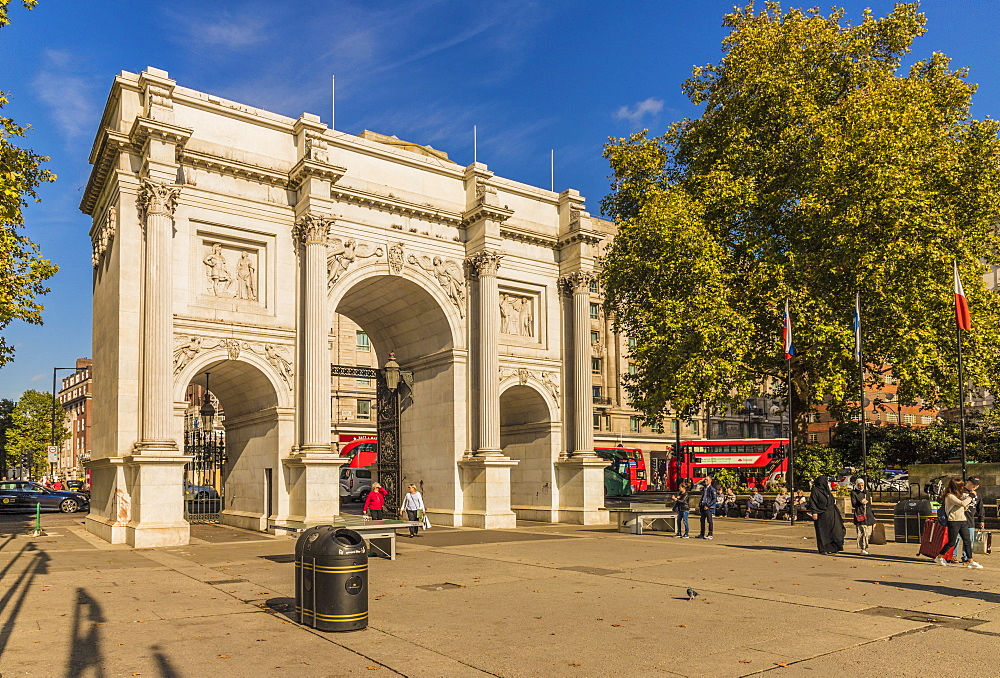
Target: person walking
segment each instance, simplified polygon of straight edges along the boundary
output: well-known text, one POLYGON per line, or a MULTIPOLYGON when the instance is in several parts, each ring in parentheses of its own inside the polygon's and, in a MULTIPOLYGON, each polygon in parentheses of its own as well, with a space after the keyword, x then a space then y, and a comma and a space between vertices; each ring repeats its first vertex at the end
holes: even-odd
POLYGON ((938 564, 946 567, 949 563, 943 557, 949 550, 957 548, 960 539, 963 543, 964 558, 967 562, 967 567, 975 569, 983 569, 973 558, 968 516, 968 509, 975 503, 976 498, 969 493, 960 479, 953 478, 949 482, 941 498, 941 502, 947 515, 948 541, 934 560, 938 564))
POLYGON ((705 485, 699 502, 700 522, 700 535, 696 538, 711 540, 713 539, 714 524, 713 519, 715 509, 718 503, 719 494, 717 485, 712 476, 708 475, 705 479, 705 485), (707 525, 707 535, 706 532, 706 523, 707 525))
MULTIPOLYGON (((410 484, 408 487, 408 493, 404 495, 403 502, 400 511, 405 511, 408 521, 415 522, 422 519, 425 508, 421 493, 417 491, 416 485, 410 484)), ((420 536, 417 526, 410 526, 408 537, 411 538, 420 536)))
POLYGON ((851 502, 857 534, 858 545, 861 555, 869 555, 868 548, 875 519, 864 479, 858 479, 855 484, 855 488, 850 495, 851 502))
POLYGON ((678 494, 674 498, 674 509, 677 513, 676 526, 676 538, 689 538, 690 489, 689 484, 685 482, 680 485, 678 494), (683 534, 682 531, 682 522, 683 524, 683 534))
POLYGON ((974 497, 975 501, 967 510, 967 519, 969 526, 970 541, 974 550, 976 540, 975 538, 977 529, 981 530, 985 528, 985 510, 982 495, 978 492, 982 481, 979 477, 974 476, 967 479, 965 484, 967 492, 974 497))
POLYGON ((818 551, 822 554, 832 555, 843 550, 845 534, 842 515, 837 507, 830 488, 829 478, 825 475, 815 478, 806 509, 813 519, 818 551))
POLYGON ((372 520, 383 520, 383 514, 387 492, 383 486, 379 483, 375 482, 366 497, 363 508, 364 514, 372 520))

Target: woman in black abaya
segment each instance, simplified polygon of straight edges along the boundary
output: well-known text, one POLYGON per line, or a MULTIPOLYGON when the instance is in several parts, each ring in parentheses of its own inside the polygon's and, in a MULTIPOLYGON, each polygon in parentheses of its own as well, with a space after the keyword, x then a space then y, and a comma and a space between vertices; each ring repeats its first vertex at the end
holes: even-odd
POLYGON ((842 516, 836 505, 827 476, 819 476, 814 482, 809 500, 807 504, 807 511, 813 517, 818 551, 822 554, 833 554, 843 550, 845 535, 845 530, 842 516))

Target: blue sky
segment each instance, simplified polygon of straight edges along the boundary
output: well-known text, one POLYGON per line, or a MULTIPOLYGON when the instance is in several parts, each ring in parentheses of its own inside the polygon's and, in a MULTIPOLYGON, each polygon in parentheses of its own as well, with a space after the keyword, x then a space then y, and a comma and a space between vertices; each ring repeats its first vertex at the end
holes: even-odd
MULTIPOLYGON (((26 145, 52 158, 49 166, 60 180, 41 189, 43 202, 28 208, 28 233, 62 269, 50 282, 43 327, 14 323, 3 332, 16 349, 15 361, 0 369, 0 397, 16 398, 26 388, 50 389, 52 369, 91 354, 89 219, 77 209, 90 169, 87 160, 111 81, 119 70, 138 72, 148 65, 166 69, 179 84, 294 117, 307 110, 330 122, 330 75, 337 77, 336 129, 352 133, 368 129, 440 148, 462 165, 472 161, 472 126, 478 125, 478 157, 500 175, 548 188, 550 148, 555 150, 555 189, 578 188, 595 214, 609 183, 601 149, 606 139, 646 127, 658 132, 675 119, 698 114, 679 91, 692 66, 718 61, 722 36, 721 18, 734 2, 713 0, 577 1, 552 0, 296 1, 289 2, 42 0, 34 11, 11 7, 12 24, 0 30, 0 88, 12 99, 3 114, 33 126, 26 145)), ((928 33, 915 44, 914 59, 939 51, 971 70, 970 81, 980 83, 974 115, 1000 118, 1000 0, 929 0, 921 7, 928 17, 928 33)), ((893 2, 841 2, 855 19, 866 5, 880 15, 891 10, 893 2)))

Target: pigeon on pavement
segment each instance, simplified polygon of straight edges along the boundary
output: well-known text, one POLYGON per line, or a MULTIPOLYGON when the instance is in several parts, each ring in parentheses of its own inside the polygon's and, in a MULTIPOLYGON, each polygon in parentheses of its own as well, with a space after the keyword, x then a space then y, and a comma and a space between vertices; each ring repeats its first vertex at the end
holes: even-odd
POLYGON ((688 598, 688 600, 692 600, 699 595, 698 592, 691 588, 688 588, 686 591, 688 598))

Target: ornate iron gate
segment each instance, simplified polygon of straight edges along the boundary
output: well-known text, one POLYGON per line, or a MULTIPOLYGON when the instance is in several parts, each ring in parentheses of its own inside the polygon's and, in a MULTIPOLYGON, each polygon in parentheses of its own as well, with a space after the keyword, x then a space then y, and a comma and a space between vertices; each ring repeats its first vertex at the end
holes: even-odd
POLYGON ((399 435, 400 397, 398 390, 390 390, 387 385, 383 371, 376 368, 339 365, 331 365, 331 376, 361 379, 374 379, 376 383, 376 412, 378 447, 376 468, 378 481, 387 491, 385 510, 388 516, 394 516, 398 510, 402 499, 399 435))
POLYGON ((224 492, 222 472, 226 459, 225 431, 215 429, 185 428, 185 454, 192 456, 192 460, 185 465, 184 476, 184 516, 187 521, 193 523, 218 523, 223 506, 224 492))

